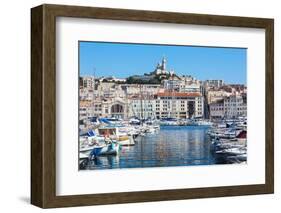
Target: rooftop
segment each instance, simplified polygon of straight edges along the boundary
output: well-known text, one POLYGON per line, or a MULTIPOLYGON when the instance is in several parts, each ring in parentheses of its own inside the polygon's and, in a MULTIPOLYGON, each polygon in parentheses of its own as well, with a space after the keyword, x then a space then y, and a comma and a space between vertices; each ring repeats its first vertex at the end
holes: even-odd
POLYGON ((167 91, 163 92, 157 93, 157 96, 160 97, 200 97, 201 95, 201 94, 196 92, 194 93, 178 92, 174 92, 167 91))

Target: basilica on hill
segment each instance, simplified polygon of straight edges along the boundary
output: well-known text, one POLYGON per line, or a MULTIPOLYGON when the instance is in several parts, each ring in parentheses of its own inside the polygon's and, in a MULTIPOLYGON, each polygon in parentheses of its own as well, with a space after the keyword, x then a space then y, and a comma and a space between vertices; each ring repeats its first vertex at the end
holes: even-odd
POLYGON ((174 71, 172 70, 168 71, 170 70, 167 70, 167 61, 165 57, 163 57, 161 62, 158 63, 155 69, 151 74, 158 75, 173 75, 174 73, 174 71))
POLYGON ((138 75, 130 76, 128 79, 127 83, 140 83, 147 84, 145 83, 154 84, 160 84, 163 80, 171 78, 180 79, 175 73, 174 70, 170 69, 170 71, 167 67, 167 60, 164 56, 161 61, 158 63, 157 64, 155 68, 152 72, 144 74, 145 75, 138 75))

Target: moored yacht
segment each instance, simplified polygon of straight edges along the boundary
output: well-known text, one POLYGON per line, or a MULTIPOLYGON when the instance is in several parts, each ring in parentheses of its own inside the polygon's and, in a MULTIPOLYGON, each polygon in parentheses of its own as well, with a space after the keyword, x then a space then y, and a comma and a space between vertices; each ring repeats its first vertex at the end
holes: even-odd
POLYGON ((121 126, 107 125, 109 126, 105 126, 98 128, 99 135, 101 135, 105 137, 109 137, 110 139, 115 140, 120 144, 124 146, 129 145, 133 145, 135 144, 133 139, 132 135, 128 135, 128 132, 126 127, 125 126, 121 126))

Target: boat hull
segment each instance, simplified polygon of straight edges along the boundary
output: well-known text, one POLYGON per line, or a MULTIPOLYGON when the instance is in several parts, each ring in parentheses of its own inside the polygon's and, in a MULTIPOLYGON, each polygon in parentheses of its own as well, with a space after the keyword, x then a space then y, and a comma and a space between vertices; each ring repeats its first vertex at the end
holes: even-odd
POLYGON ((93 149, 90 154, 90 157, 93 157, 105 155, 117 155, 119 152, 120 145, 117 143, 113 143, 103 146, 93 148, 93 149))
POLYGON ((132 140, 130 139, 126 139, 128 140, 123 140, 117 141, 120 145, 125 146, 131 146, 135 145, 135 143, 133 139, 132 140))

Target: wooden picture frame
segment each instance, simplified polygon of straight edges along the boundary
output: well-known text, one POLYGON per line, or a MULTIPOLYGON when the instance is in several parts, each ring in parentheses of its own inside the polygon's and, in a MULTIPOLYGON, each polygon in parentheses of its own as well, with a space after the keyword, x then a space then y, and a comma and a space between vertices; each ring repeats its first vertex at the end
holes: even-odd
POLYGON ((42 5, 31 9, 31 204, 44 208, 108 204, 142 202, 171 200, 228 196, 263 194, 273 193, 274 189, 274 23, 273 19, 240 17, 163 12, 119 9, 99 8, 74 6, 52 5, 42 5), (266 119, 265 123, 266 129, 266 169, 265 184, 253 185, 228 186, 201 188, 130 192, 61 196, 56 196, 56 39, 56 17, 90 18, 101 19, 136 21, 185 24, 257 28, 265 29, 266 35, 266 74, 266 119))

